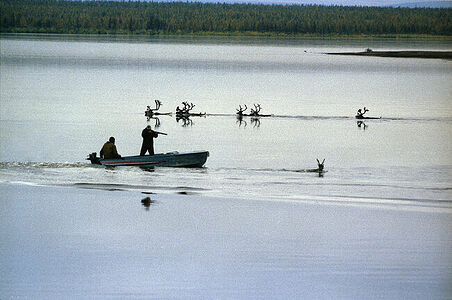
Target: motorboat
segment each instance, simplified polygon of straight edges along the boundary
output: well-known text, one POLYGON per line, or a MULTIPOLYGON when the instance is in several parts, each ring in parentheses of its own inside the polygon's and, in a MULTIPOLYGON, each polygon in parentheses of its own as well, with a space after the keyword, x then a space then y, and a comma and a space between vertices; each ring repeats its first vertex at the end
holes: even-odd
POLYGON ((209 151, 196 151, 192 152, 177 152, 161 153, 153 155, 135 156, 125 156, 120 158, 104 159, 99 158, 95 152, 88 155, 87 160, 90 160, 92 164, 97 164, 107 166, 131 166, 152 167, 156 166, 163 167, 202 167, 206 162, 209 155, 209 151))

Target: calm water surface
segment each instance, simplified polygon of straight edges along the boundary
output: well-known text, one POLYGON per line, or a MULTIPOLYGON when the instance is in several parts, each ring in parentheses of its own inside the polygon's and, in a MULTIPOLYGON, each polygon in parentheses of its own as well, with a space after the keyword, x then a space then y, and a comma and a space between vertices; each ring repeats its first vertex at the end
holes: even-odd
POLYGON ((108 184, 137 185, 141 188, 154 189, 156 184, 149 182, 158 177, 158 188, 185 185, 205 189, 207 193, 218 195, 234 193, 238 196, 282 198, 313 196, 349 196, 376 199, 450 200, 452 141, 450 137, 452 126, 452 62, 444 60, 328 56, 322 53, 330 51, 360 51, 367 46, 376 49, 451 49, 452 42, 417 40, 259 39, 123 38, 61 37, 31 36, 3 36, 1 42, 1 131, 0 162, 3 182, 22 181, 40 184, 104 183, 104 174, 109 174, 108 184), (115 135, 119 152, 123 155, 137 155, 141 144, 140 131, 148 123, 143 113, 147 105, 153 106, 155 98, 163 102, 160 112, 172 112, 183 100, 195 103, 194 111, 212 114, 204 118, 194 118, 184 123, 168 115, 149 122, 170 135, 161 137, 155 141, 156 152, 210 150, 211 156, 203 170, 157 170, 152 173, 133 168, 106 170, 88 165, 83 161, 88 153, 98 151, 109 136, 115 135), (263 114, 274 114, 271 118, 237 120, 234 115, 239 104, 251 107, 260 102, 263 114), (316 167, 316 158, 326 159, 327 174, 322 178, 294 171, 316 167), (353 118, 357 108, 370 107, 369 115, 382 116, 382 120, 370 120, 359 126, 353 118))
MULTIPOLYGON (((71 187, 85 200, 86 189, 172 194, 182 191, 198 195, 258 200, 267 203, 314 203, 320 205, 383 209, 374 220, 390 220, 390 212, 438 213, 445 224, 449 224, 452 211, 452 62, 445 60, 327 56, 324 52, 401 49, 452 50, 452 41, 413 40, 269 39, 175 38, 39 36, 24 36, 1 36, 0 113, 0 181, 7 193, 13 194, 11 186, 71 187), (141 145, 141 131, 148 123, 169 134, 155 140, 156 152, 208 150, 210 155, 205 167, 198 169, 158 168, 152 171, 129 167, 110 169, 90 165, 85 159, 89 152, 98 152, 109 136, 115 136, 119 154, 137 155, 141 145), (182 101, 194 102, 196 112, 207 112, 207 117, 194 117, 184 122, 168 115, 147 121, 143 113, 147 105, 154 106, 155 98, 163 102, 160 112, 173 112, 182 101), (239 105, 251 106, 261 103, 263 114, 273 114, 268 118, 236 120, 235 113, 239 105), (365 106, 370 109, 369 115, 383 117, 358 124, 353 117, 357 109, 365 106), (322 176, 302 170, 316 167, 316 158, 325 159, 326 172, 322 176)), ((288 271, 292 262, 298 262, 287 239, 275 245, 280 261, 273 266, 288 271)), ((450 260, 442 256, 432 265, 444 267, 436 273, 424 265, 418 267, 431 275, 431 280, 441 282, 451 277, 450 260)), ((412 283, 422 279, 411 277, 416 270, 403 270, 392 274, 412 283)), ((330 272, 337 261, 326 261, 318 273, 330 272)), ((171 295, 172 287, 162 284, 162 292, 155 295, 171 295)), ((319 231, 326 222, 325 216, 317 216, 319 231)), ((440 246, 450 250, 450 239, 447 235, 440 246)), ((357 243, 372 249, 372 242, 362 240, 357 243)), ((376 262, 372 272, 378 280, 379 266, 376 262)), ((448 294, 450 290, 438 290, 438 299, 448 294)), ((246 278, 246 268, 242 265, 240 276, 246 278)), ((78 209, 89 211, 89 203, 84 206, 78 209)), ((255 246, 247 255, 260 250, 255 246)), ((428 256, 428 251, 421 254, 421 260, 428 256)), ((343 294, 344 298, 353 298, 353 294, 343 294)), ((408 227, 415 219, 406 219, 408 227)), ((225 293, 226 298, 238 295, 225 293)), ((200 295, 185 293, 187 297, 200 295)), ((220 289, 212 285, 209 290, 220 289)), ((359 264, 351 269, 358 271, 359 264)), ((264 268, 256 264, 252 268, 264 268)))

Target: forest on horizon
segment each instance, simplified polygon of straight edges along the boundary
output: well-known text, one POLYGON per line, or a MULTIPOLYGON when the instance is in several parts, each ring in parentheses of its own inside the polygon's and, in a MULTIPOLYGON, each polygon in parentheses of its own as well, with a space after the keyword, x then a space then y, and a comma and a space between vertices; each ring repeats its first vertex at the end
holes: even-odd
POLYGON ((338 35, 342 36, 353 35, 409 35, 452 36, 452 9, 373 7, 324 6, 312 5, 285 5, 239 4, 187 2, 94 1, 34 0, 14 1, 10 0, 0 0, 0 33, 42 33, 75 34, 208 34, 235 35, 338 35))

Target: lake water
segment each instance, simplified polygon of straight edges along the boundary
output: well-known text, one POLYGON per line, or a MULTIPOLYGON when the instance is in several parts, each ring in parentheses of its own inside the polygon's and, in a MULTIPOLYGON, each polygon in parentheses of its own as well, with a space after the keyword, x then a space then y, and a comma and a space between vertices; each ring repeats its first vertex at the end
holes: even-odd
POLYGON ((16 36, 3 36, 1 42, 1 137, 0 160, 3 181, 21 181, 40 184, 110 183, 165 188, 183 185, 199 188, 212 195, 233 194, 237 196, 283 198, 338 196, 348 202, 352 196, 371 202, 393 200, 426 200, 450 200, 452 156, 452 84, 452 62, 444 60, 328 56, 322 53, 334 51, 360 51, 367 47, 375 49, 451 49, 451 41, 302 39, 298 40, 193 38, 120 38, 16 36), (196 104, 193 111, 214 114, 204 118, 194 117, 185 124, 171 116, 160 116, 158 130, 169 133, 155 140, 156 152, 207 150, 212 154, 203 170, 177 170, 159 169, 150 174, 131 167, 109 171, 91 166, 84 160, 89 152, 98 152, 109 136, 116 136, 118 151, 123 155, 137 155, 141 145, 141 130, 148 124, 144 114, 147 105, 154 106, 155 98, 163 102, 160 112, 173 112, 183 100, 196 104), (251 107, 257 103, 261 104, 263 114, 274 114, 274 117, 254 120, 245 117, 241 124, 234 115, 239 105, 251 107), (353 117, 357 109, 365 106, 371 110, 367 115, 382 116, 383 120, 368 120, 360 128, 353 117), (324 159, 327 172, 322 179, 312 174, 292 172, 316 167, 316 158, 324 159))
MULTIPOLYGON (((2 35, 1 39, 0 110, 0 183, 5 186, 41 186, 79 190, 82 196, 87 189, 170 194, 182 192, 211 197, 339 206, 439 214, 449 220, 452 213, 452 62, 445 60, 336 56, 328 56, 326 52, 403 49, 452 50, 452 40, 338 39, 186 38, 2 35), (157 168, 151 172, 131 167, 111 169, 90 165, 85 159, 88 153, 98 152, 107 138, 114 135, 120 155, 138 155, 141 144, 141 131, 148 123, 169 134, 154 140, 156 152, 207 150, 211 153, 204 168, 196 169, 157 168), (147 105, 153 107, 155 98, 163 102, 160 112, 172 112, 183 101, 195 103, 194 112, 207 112, 207 117, 194 117, 184 122, 170 115, 149 120, 143 115, 147 105), (258 103, 263 107, 261 113, 274 115, 253 120, 245 116, 241 122, 235 117, 236 107, 246 104, 249 108, 258 103), (369 116, 383 116, 378 120, 366 120, 360 125, 354 118, 357 109, 367 106, 369 116), (325 159, 326 174, 321 175, 301 171, 316 167, 316 158, 325 159)), ((446 280, 451 273, 450 257, 444 263, 441 280, 446 280)), ((451 249, 450 233, 444 242, 451 249)))

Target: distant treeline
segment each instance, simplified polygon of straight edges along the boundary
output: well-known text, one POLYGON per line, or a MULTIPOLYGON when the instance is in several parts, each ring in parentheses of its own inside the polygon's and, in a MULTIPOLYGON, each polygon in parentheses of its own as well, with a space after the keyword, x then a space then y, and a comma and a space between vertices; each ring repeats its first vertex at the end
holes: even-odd
POLYGON ((299 5, 274 5, 203 3, 189 2, 89 1, 34 0, 14 1, 0 0, 0 32, 95 34, 259 34, 282 35, 435 35, 452 36, 452 9, 399 8, 381 7, 358 7, 299 5))

